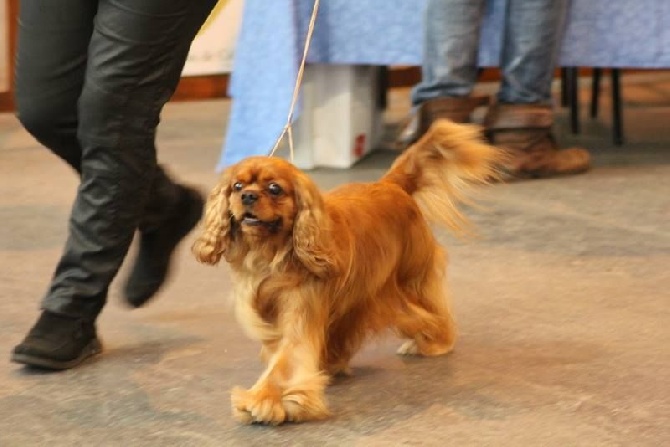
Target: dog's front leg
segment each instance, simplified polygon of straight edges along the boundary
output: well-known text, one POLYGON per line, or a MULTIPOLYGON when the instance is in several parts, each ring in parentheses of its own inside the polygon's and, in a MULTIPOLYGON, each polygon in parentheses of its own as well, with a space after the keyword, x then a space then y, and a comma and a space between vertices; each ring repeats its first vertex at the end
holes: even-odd
POLYGON ((280 340, 268 340, 270 341, 263 340, 259 355, 262 362, 266 365, 269 363, 273 356, 275 354, 280 343, 280 340))
POLYGON ((324 343, 324 337, 327 319, 327 310, 318 297, 304 289, 282 293, 279 323, 282 332, 280 341, 269 357, 266 369, 253 387, 248 390, 237 388, 232 391, 232 406, 234 417, 245 423, 255 423, 280 424, 287 420, 296 422, 309 420, 322 419, 329 414, 326 406, 324 392, 329 377, 319 369, 324 343))

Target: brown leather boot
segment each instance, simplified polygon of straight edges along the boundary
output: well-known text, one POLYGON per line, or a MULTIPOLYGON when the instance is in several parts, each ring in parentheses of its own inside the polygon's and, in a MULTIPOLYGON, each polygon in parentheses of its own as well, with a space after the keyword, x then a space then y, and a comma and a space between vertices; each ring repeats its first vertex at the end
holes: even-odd
POLYGON ((487 137, 491 143, 509 152, 509 157, 502 168, 505 173, 514 178, 540 178, 581 173, 589 169, 590 165, 590 155, 586 150, 581 148, 559 149, 551 131, 553 120, 553 113, 550 106, 529 104, 494 104, 489 110, 484 122, 487 137))
POLYGON ((472 114, 477 107, 489 105, 489 98, 484 96, 477 96, 473 97, 451 97, 439 98, 427 101, 419 105, 416 111, 405 124, 402 128, 397 142, 404 146, 407 146, 414 143, 426 133, 434 121, 441 119, 447 119, 453 122, 460 123, 470 123, 472 120, 472 114))

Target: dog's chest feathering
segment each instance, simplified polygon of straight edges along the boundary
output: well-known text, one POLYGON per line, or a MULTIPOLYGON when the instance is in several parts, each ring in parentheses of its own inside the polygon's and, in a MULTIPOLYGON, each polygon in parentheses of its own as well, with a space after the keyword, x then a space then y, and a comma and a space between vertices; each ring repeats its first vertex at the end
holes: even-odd
POLYGON ((250 338, 263 341, 274 340, 280 337, 279 332, 275 324, 265 320, 262 316, 262 312, 258 312, 258 306, 257 299, 260 287, 267 275, 236 274, 234 280, 233 294, 235 313, 236 318, 243 328, 245 332, 250 338))

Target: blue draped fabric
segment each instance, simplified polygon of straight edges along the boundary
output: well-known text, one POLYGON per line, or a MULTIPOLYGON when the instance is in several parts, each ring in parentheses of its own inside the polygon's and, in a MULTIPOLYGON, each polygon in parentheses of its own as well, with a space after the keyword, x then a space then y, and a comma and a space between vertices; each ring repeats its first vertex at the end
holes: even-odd
MULTIPOLYGON (((248 156, 266 154, 273 146, 285 123, 314 0, 246 0, 240 34, 238 39, 230 92, 233 102, 222 155, 217 168, 221 169, 248 156)), ((670 67, 670 0, 572 0, 567 22, 560 60, 562 66, 642 67, 670 67)), ((422 15, 426 0, 322 0, 308 61, 314 63, 361 65, 421 65, 422 15)), ((506 0, 489 0, 480 44, 480 62, 482 66, 495 66, 498 62, 506 0)), ((300 115, 299 105, 295 117, 300 115)))

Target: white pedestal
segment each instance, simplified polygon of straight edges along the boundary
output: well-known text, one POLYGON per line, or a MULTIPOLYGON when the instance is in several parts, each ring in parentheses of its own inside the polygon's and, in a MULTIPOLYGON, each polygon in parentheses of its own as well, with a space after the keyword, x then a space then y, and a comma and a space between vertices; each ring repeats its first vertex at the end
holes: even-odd
POLYGON ((380 140, 382 121, 382 114, 377 105, 377 68, 369 66, 309 65, 305 71, 302 88, 303 109, 299 118, 293 125, 295 149, 294 163, 302 169, 311 169, 315 167, 348 168, 372 150, 380 140))

